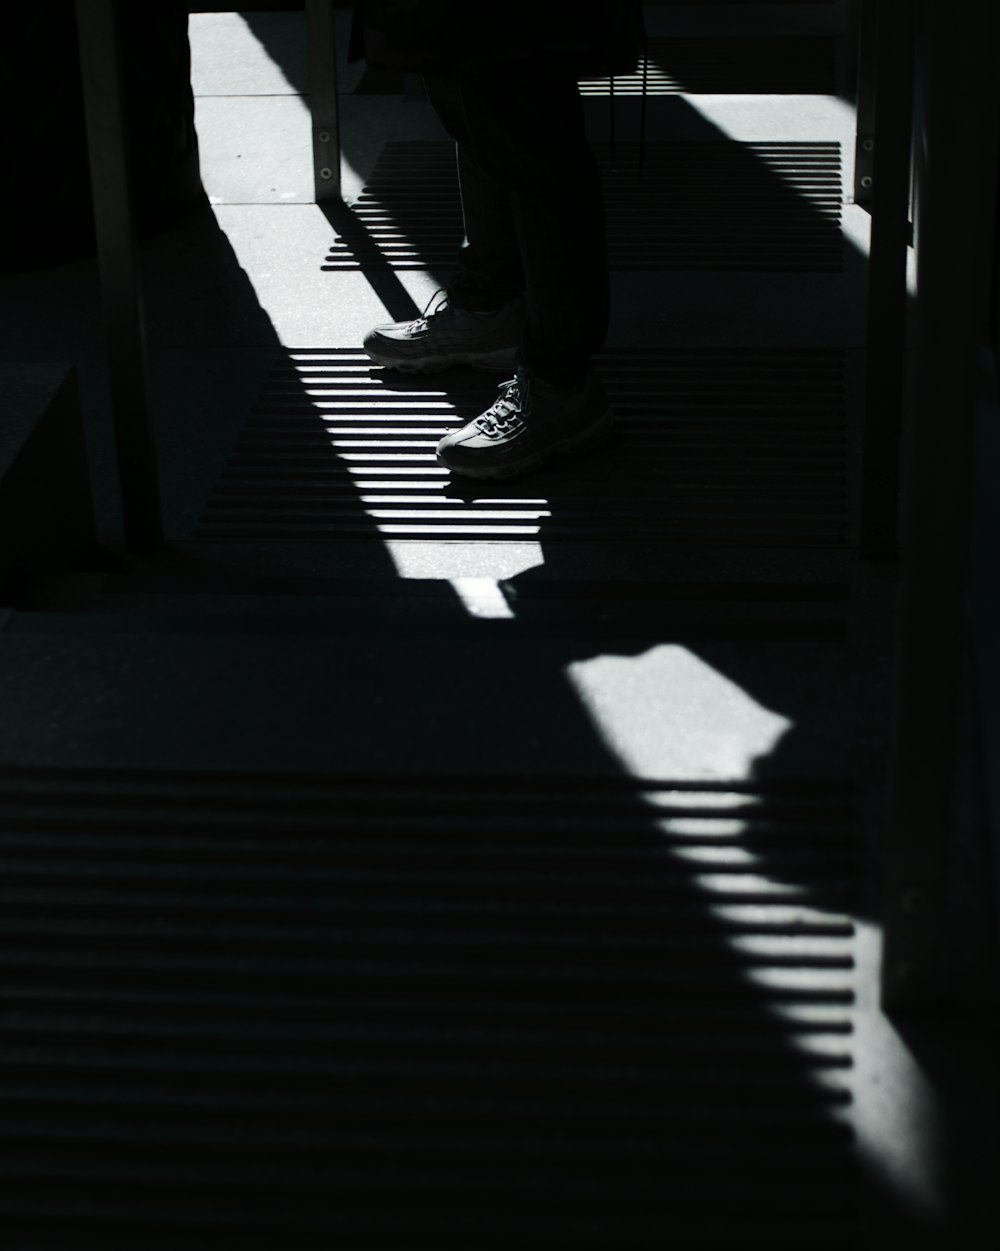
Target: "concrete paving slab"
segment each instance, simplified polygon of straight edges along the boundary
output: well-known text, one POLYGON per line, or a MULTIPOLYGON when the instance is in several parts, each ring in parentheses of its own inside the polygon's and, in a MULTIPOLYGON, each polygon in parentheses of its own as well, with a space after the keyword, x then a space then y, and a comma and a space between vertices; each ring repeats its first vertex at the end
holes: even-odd
POLYGON ((211 203, 310 203, 314 197, 313 184, 310 113, 303 99, 296 95, 275 96, 234 96, 202 97, 197 101, 196 121, 203 164, 203 183, 211 203))
POLYGON ((192 54, 191 82, 195 96, 268 95, 299 94, 307 73, 305 22, 304 13, 264 13, 252 15, 258 29, 267 30, 271 52, 247 23, 247 17, 238 12, 192 13, 189 18, 189 36, 192 54), (283 70, 281 62, 290 60, 294 63, 283 70))
MULTIPOLYGON (((302 94, 308 91, 307 34, 304 12, 232 12, 194 13, 189 16, 189 35, 192 53, 192 86, 196 96, 273 95, 302 94)), ((363 65, 346 63, 350 13, 341 9, 335 14, 338 58, 338 83, 341 91, 352 92, 363 73, 363 65)))
MULTIPOLYGON (((633 272, 612 274, 612 319, 608 342, 610 346, 703 345, 862 345, 864 341, 864 296, 865 258, 859 249, 847 244, 845 273, 793 275, 671 272, 652 274, 633 272)), ((374 323, 415 315, 448 280, 449 270, 371 273, 323 270, 327 255, 338 231, 315 206, 295 205, 286 210, 273 206, 221 205, 216 214, 237 259, 282 343, 289 347, 358 345, 374 323)), ((867 241, 867 216, 857 209, 854 224, 867 241)))
MULTIPOLYGON (((200 97, 196 103, 196 122, 202 159, 202 180, 212 203, 310 203, 314 196, 311 143, 311 120, 307 100, 298 95, 200 97)), ((408 102, 389 96, 344 96, 341 103, 343 196, 349 203, 360 193, 385 143, 405 139, 447 139, 429 106, 423 101, 408 102)))
MULTIPOLYGON (((365 273, 324 273, 322 266, 336 231, 318 207, 304 204, 280 208, 276 206, 220 206, 217 217, 233 249, 233 253, 278 340, 284 346, 358 344, 372 325, 392 319, 365 273)), ((422 274, 393 276, 392 287, 406 299, 406 314, 413 316, 424 307, 435 289, 432 279, 422 274)))
POLYGON ((276 334, 267 309, 260 304, 254 286, 254 276, 245 270, 231 240, 222 228, 217 216, 208 207, 147 242, 142 249, 146 318, 150 344, 154 350, 199 349, 210 359, 214 348, 241 345, 271 346, 276 343, 276 334))
POLYGON ((856 111, 853 105, 837 96, 827 95, 685 95, 687 105, 723 134, 740 142, 763 140, 778 142, 809 141, 835 141, 844 144, 846 157, 853 153, 856 111))
MULTIPOLYGON (((853 156, 855 106, 835 95, 673 94, 646 98, 646 142, 730 139, 741 142, 839 142, 845 145, 845 157, 853 156)), ((615 98, 614 113, 617 135, 622 142, 637 139, 643 112, 641 98, 630 96, 615 98)), ((609 97, 586 97, 584 106, 591 137, 602 141, 606 139, 612 111, 609 97)))

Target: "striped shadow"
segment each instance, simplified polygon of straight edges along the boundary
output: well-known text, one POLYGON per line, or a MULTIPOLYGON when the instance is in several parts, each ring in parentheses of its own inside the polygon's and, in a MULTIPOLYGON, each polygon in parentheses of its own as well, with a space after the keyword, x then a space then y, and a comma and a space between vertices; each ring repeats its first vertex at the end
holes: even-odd
MULTIPOLYGON (((605 184, 611 267, 616 270, 666 271, 837 272, 844 266, 841 221, 843 198, 841 149, 838 143, 744 143, 722 142, 651 143, 646 150, 644 180, 637 181, 638 148, 635 143, 618 144, 615 171, 608 145, 595 145, 605 184)), ((337 237, 322 268, 331 272, 389 266, 396 270, 453 269, 463 232, 453 144, 431 141, 387 144, 366 186, 351 207, 357 238, 337 237)))
MULTIPOLYGON (((741 37, 651 37, 646 74, 646 94, 652 96, 686 93, 701 94, 835 94, 837 90, 836 41, 828 36, 789 35, 741 37)), ((616 77, 613 83, 607 77, 580 80, 582 97, 640 96, 643 91, 643 58, 636 73, 616 77)), ((354 89, 356 94, 400 95, 406 86, 401 72, 368 67, 354 89)))
MULTIPOLYGON (((734 37, 650 37, 647 70, 647 94, 653 96, 682 93, 701 94, 835 94, 837 90, 836 41, 828 36, 734 37)), ((640 96, 643 88, 642 61, 637 73, 616 78, 612 87, 616 96, 640 96)), ((610 95, 612 88, 609 78, 581 80, 581 94, 586 97, 610 95)))
POLYGON ((745 786, 514 779, 418 780, 44 772, 1 775, 5 1026, 0 1085, 5 1151, 0 1209, 9 1246, 274 1249, 337 1236, 360 1248, 419 1242, 451 1248, 533 1246, 851 1247, 855 1228, 851 1075, 855 988, 856 819, 851 791, 836 784, 745 786))
POLYGON ((429 378, 404 377, 376 368, 362 351, 302 349, 281 357, 241 433, 195 532, 198 538, 287 538, 337 535, 359 538, 650 540, 659 543, 843 548, 851 538, 843 352, 836 350, 607 350, 598 363, 619 422, 619 437, 611 446, 583 459, 558 462, 515 482, 474 484, 455 479, 435 462, 435 444, 446 431, 480 413, 495 393, 493 379, 467 370, 429 378))

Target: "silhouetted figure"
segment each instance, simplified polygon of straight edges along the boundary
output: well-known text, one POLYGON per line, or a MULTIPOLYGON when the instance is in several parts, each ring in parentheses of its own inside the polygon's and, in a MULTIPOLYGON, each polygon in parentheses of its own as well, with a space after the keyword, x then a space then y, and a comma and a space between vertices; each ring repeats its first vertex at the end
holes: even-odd
POLYGON ((462 429, 449 433, 438 446, 438 459, 455 473, 477 478, 507 478, 532 469, 554 452, 579 453, 600 445, 610 437, 614 426, 602 385, 591 369, 591 359, 606 337, 609 312, 608 258, 601 179, 586 133, 577 79, 634 72, 638 60, 642 28, 641 5, 631 0, 427 0, 356 0, 351 53, 372 65, 421 72, 431 104, 456 145, 465 227, 457 273, 439 304, 415 321, 379 326, 366 337, 365 348, 376 362, 400 371, 435 372, 460 364, 516 372, 489 409, 462 429))

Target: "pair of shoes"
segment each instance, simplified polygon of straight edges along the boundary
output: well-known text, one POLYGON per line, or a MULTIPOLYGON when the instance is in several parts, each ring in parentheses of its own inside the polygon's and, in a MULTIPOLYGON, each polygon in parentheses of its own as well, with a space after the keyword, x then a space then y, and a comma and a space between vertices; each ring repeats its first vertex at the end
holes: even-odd
POLYGON ((393 323, 376 327, 364 338, 364 349, 375 362, 387 368, 410 373, 430 373, 443 371, 457 365, 465 365, 508 373, 515 367, 516 352, 522 338, 526 315, 524 300, 519 299, 492 313, 469 312, 450 304, 445 296, 431 311, 431 304, 419 318, 409 322, 393 323))
POLYGON ((614 422, 601 381, 591 372, 575 387, 562 388, 531 378, 520 368, 515 378, 500 385, 500 397, 484 413, 460 429, 445 436, 437 447, 437 461, 456 474, 479 479, 507 479, 536 468, 553 454, 581 454, 605 444, 614 434, 614 422))

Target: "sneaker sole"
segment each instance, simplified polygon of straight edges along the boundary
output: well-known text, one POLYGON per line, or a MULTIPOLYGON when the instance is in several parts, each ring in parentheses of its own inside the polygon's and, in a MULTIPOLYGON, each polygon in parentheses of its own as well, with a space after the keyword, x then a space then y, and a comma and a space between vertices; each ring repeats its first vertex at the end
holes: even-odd
POLYGON ((443 372, 449 369, 463 365, 489 372, 508 373, 516 368, 516 349, 508 349, 485 353, 453 353, 448 355, 419 357, 411 360, 382 355, 369 349, 365 349, 372 360, 383 367, 397 372, 414 374, 443 372))
POLYGON ((437 462, 459 476, 485 480, 505 480, 520 476, 539 467, 551 457, 584 455, 605 445, 613 438, 615 431, 614 418, 607 409, 597 420, 579 434, 515 462, 509 463, 501 467, 492 467, 484 465, 458 466, 450 464, 438 453, 437 462))

